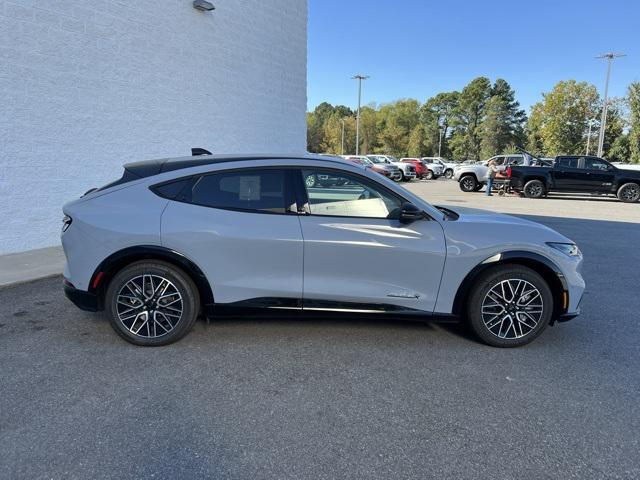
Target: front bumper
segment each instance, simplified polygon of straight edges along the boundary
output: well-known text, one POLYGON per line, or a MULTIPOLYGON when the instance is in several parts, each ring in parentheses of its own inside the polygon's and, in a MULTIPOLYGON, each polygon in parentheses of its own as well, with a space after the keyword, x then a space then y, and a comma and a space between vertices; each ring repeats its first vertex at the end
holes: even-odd
POLYGON ((72 284, 65 280, 64 283, 64 291, 67 298, 79 308, 85 311, 95 312, 99 310, 99 304, 97 295, 89 292, 76 289, 72 284))

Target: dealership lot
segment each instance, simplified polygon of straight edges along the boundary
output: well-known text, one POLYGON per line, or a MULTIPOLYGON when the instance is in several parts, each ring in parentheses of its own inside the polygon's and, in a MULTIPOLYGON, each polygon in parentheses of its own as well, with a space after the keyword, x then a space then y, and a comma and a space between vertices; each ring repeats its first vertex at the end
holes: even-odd
POLYGON ((578 242, 585 255, 584 275, 588 285, 581 317, 548 329, 534 344, 515 350, 497 350, 478 343, 458 326, 370 319, 231 319, 197 323, 193 332, 177 344, 157 349, 139 349, 120 340, 102 317, 78 311, 62 295, 60 277, 0 289, 0 444, 0 478, 216 477, 221 478, 639 478, 640 435, 640 338, 638 285, 640 205, 624 205, 611 198, 534 200, 462 193, 455 182, 442 180, 410 183, 407 187, 436 204, 483 208, 520 214, 551 226, 578 242))

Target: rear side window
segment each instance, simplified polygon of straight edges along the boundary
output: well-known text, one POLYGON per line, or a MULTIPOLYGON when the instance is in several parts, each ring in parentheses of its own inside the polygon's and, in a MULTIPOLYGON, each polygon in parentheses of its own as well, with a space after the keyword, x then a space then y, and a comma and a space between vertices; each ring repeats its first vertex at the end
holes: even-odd
POLYGON ((191 180, 191 178, 187 178, 162 184, 151 187, 152 191, 153 191, 158 195, 164 198, 171 199, 177 199, 191 180))
POLYGON ((579 168, 579 159, 577 158, 561 158, 558 160, 558 164, 560 167, 576 169, 579 168))
POLYGON ((261 212, 266 213, 285 213, 285 170, 271 169, 248 169, 246 170, 215 173, 202 176, 195 183, 192 190, 190 199, 191 203, 214 208, 261 212))

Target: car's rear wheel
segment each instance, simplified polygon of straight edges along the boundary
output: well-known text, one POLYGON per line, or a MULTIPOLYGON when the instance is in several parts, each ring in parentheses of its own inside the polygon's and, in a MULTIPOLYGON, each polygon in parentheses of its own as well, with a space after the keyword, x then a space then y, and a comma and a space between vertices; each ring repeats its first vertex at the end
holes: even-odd
POLYGON ((553 310, 553 295, 546 281, 535 270, 519 265, 503 265, 487 271, 478 278, 471 292, 467 306, 467 318, 472 329, 481 340, 489 345, 497 347, 515 347, 527 344, 539 336, 550 322, 553 310))
POLYGON ((640 185, 633 183, 625 183, 618 189, 617 196, 620 201, 627 203, 632 203, 637 202, 640 198, 640 185))
POLYGON ((112 326, 117 333, 126 340, 134 344, 144 346, 158 346, 170 344, 178 340, 188 333, 195 321, 199 312, 199 296, 197 288, 189 276, 177 267, 165 262, 149 260, 133 263, 117 273, 110 283, 105 296, 106 311, 112 326))
POLYGON ((478 185, 476 178, 472 175, 465 175, 460 179, 459 184, 460 189, 464 192, 471 192, 475 191, 475 190, 478 185))
POLYGON ((452 169, 447 169, 444 174, 444 175, 446 179, 451 179, 453 177, 453 173, 454 173, 452 169))
POLYGON ((524 189, 524 193, 527 198, 542 198, 546 191, 544 183, 540 180, 531 180, 525 184, 524 189))
POLYGON ((425 175, 424 175, 427 180, 432 180, 434 177, 434 175, 432 171, 430 170, 429 169, 425 175))

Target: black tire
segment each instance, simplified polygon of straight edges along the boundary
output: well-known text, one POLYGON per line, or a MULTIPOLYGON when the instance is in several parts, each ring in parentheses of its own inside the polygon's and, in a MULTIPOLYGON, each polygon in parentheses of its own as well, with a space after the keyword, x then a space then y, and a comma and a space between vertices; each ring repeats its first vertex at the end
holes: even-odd
POLYGON ((432 180, 434 177, 434 175, 432 171, 430 170, 428 170, 424 177, 428 180, 432 180))
POLYGON ((398 180, 397 180, 398 182, 402 181, 406 181, 405 178, 406 178, 403 171, 401 169, 400 172, 400 176, 398 180))
POLYGON ((640 185, 635 183, 630 182, 624 184, 618 189, 617 194, 617 198, 621 201, 627 203, 632 203, 637 202, 640 198, 640 185))
POLYGON ((473 175, 466 175, 459 179, 459 185, 460 189, 464 192, 471 192, 475 191, 478 186, 478 183, 476 179, 473 175))
POLYGON ((145 260, 130 264, 117 273, 108 286, 105 297, 105 309, 114 330, 123 338, 133 344, 143 346, 159 346, 171 344, 185 336, 191 329, 199 313, 200 302, 198 289, 190 277, 182 270, 169 263, 155 260, 145 260), (125 285, 142 285, 143 289, 151 285, 156 292, 151 299, 139 292, 135 293, 125 285), (121 300, 130 301, 132 305, 125 305, 121 300), (181 311, 179 316, 176 312, 176 308, 181 311), (128 318, 132 315, 136 315, 133 320, 128 318), (119 300, 119 295, 127 295, 119 300), (134 328, 141 333, 133 333, 134 328), (144 278, 140 284, 140 277, 144 278), (166 289, 160 291, 166 285, 166 289), (153 323, 149 322, 153 317, 153 323))
MULTIPOLYGON (((478 277, 469 295, 467 305, 467 318, 469 325, 478 338, 490 346, 506 348, 523 346, 531 342, 540 335, 550 322, 554 307, 552 293, 547 283, 537 272, 524 266, 507 264, 498 266, 485 272, 478 277), (516 291, 521 287, 520 294, 526 294, 532 291, 531 287, 535 288, 535 292, 522 296, 511 304, 494 300, 495 288, 501 291, 502 282, 512 282, 516 291), (496 306, 491 307, 492 301, 496 306), (497 316, 492 318, 497 311, 497 316)), ((505 296, 509 301, 510 291, 507 286, 505 296)))
POLYGON ((445 169, 444 175, 446 179, 450 179, 452 178, 454 173, 452 169, 447 169, 446 171, 445 169))
POLYGON ((546 193, 546 189, 544 183, 540 180, 535 179, 527 182, 524 187, 523 192, 527 198, 542 198, 546 193))

